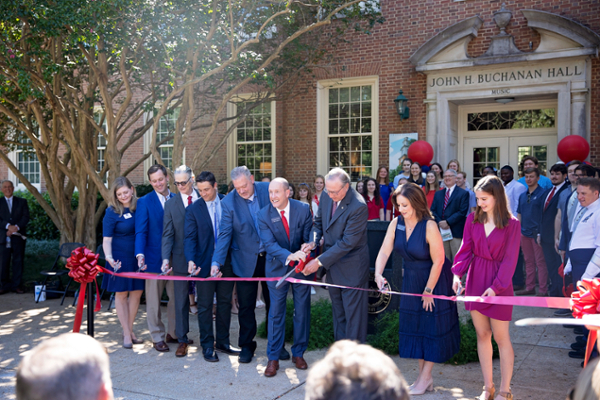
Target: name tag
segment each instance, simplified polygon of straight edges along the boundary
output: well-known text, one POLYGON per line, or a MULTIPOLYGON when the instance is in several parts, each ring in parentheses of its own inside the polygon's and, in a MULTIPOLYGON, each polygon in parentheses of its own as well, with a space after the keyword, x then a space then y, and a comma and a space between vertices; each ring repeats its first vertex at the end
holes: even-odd
POLYGON ((274 218, 270 220, 274 223, 281 221, 281 219, 279 218, 274 218))
POLYGON ((586 218, 581 221, 582 223, 586 223, 593 215, 595 213, 591 213, 591 214, 586 217, 586 218))
POLYGON ((133 216, 129 213, 127 213, 122 216, 126 219, 132 218, 131 217, 133 216))
POLYGON ((397 230, 404 231, 405 231, 406 228, 405 225, 398 224, 397 226, 397 230))

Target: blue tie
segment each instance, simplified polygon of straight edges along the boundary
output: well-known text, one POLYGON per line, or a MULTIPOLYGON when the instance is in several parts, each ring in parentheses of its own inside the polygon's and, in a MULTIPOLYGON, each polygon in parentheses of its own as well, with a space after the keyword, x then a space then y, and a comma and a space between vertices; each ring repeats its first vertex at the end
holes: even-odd
POLYGON ((217 211, 216 204, 215 202, 212 203, 213 213, 213 220, 214 238, 215 246, 216 246, 218 238, 218 223, 219 223, 217 211))

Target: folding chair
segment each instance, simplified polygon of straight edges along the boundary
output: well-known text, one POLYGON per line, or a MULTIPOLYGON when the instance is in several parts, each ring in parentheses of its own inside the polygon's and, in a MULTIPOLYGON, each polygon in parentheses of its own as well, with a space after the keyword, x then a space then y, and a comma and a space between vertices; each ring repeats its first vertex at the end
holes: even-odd
POLYGON ((64 291, 60 290, 48 289, 46 288, 47 282, 49 278, 57 277, 60 279, 61 276, 68 274, 69 270, 65 268, 59 269, 59 262, 60 258, 67 258, 71 256, 72 251, 80 247, 85 246, 83 243, 73 242, 68 242, 61 245, 57 256, 51 270, 39 272, 45 277, 42 283, 42 289, 39 293, 36 299, 36 303, 38 303, 42 292, 63 294, 61 302, 62 306, 67 295, 72 278, 69 277, 68 282, 64 291))

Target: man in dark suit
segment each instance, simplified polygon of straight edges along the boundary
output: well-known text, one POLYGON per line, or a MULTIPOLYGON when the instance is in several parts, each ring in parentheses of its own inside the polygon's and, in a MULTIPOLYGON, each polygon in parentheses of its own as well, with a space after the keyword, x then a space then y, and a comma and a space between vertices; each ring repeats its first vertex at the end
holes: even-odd
MULTIPOLYGON (((222 213, 221 201, 223 197, 218 191, 218 186, 214 175, 210 172, 205 171, 196 176, 196 184, 201 198, 186 210, 185 221, 185 257, 187 261, 188 272, 203 278, 213 277, 232 277, 233 273, 230 261, 228 259, 221 268, 211 267, 211 261, 218 238, 219 224, 222 213)), ((205 360, 211 362, 220 361, 215 351, 215 337, 213 327, 213 298, 216 293, 216 350, 229 355, 239 355, 240 351, 230 346, 229 334, 231 318, 231 304, 234 281, 204 281, 197 283, 198 320, 200 333, 200 340, 205 360)))
POLYGON ((0 294, 4 294, 10 291, 20 294, 24 293, 21 284, 23 269, 23 265, 26 241, 26 230, 29 219, 29 211, 26 199, 13 196, 14 186, 10 180, 3 180, 1 184, 1 189, 4 197, 0 198, 0 224, 4 228, 0 230, 0 294), (12 259, 12 281, 9 272, 12 259))
MULTIPOLYGON (((165 166, 156 164, 150 167, 147 174, 150 182, 154 190, 138 200, 135 218, 135 253, 138 261, 138 265, 142 270, 152 273, 161 273, 162 259, 161 249, 163 229, 164 205, 173 196, 168 187, 168 176, 165 166)), ((155 349, 160 352, 168 352, 169 348, 165 341, 177 343, 175 331, 175 313, 173 281, 159 280, 145 280, 147 322, 155 349), (167 308, 169 333, 165 336, 166 330, 161 318, 161 298, 166 287, 169 302, 167 308)))
MULTIPOLYGON (((305 276, 314 273, 321 267, 326 269, 327 283, 353 287, 367 288, 369 277, 369 255, 367 243, 367 232, 368 210, 364 198, 351 187, 349 174, 339 168, 334 168, 325 177, 327 196, 322 194, 311 235, 311 242, 302 246, 303 251, 313 250, 322 237, 324 238, 324 252, 316 259, 309 261, 304 270, 305 276)), ((365 342, 367 334, 368 306, 368 295, 366 291, 348 289, 328 288, 332 305, 335 340, 349 339, 365 342)))
MULTIPOLYGON (((230 253, 234 277, 265 277, 265 271, 266 251, 258 232, 258 214, 261 208, 269 205, 268 183, 262 182, 254 182, 254 178, 246 166, 233 168, 230 176, 235 189, 225 197, 221 203, 222 213, 219 228, 219 234, 211 265, 217 269, 222 269, 229 252, 230 253)), ((242 349, 238 360, 242 363, 251 363, 256 347, 254 339, 257 329, 255 310, 258 286, 257 282, 237 282, 237 294, 239 305, 238 317, 240 326, 239 345, 242 349)), ((268 287, 265 283, 262 287, 268 316, 270 303, 268 287)), ((281 359, 289 359, 289 355, 282 352, 281 359)))
POLYGON ((562 261, 560 256, 555 249, 555 222, 559 197, 563 191, 567 190, 569 186, 566 182, 567 169, 564 164, 554 164, 550 170, 550 178, 553 185, 552 189, 546 191, 542 196, 544 199, 544 205, 542 210, 541 229, 537 236, 537 242, 542 248, 547 268, 550 281, 549 295, 553 297, 563 297, 562 289, 563 283, 562 277, 558 274, 558 270, 562 261))
MULTIPOLYGON (((290 190, 288 181, 283 178, 276 178, 269 184, 269 193, 271 205, 263 208, 259 214, 259 226, 261 239, 265 246, 267 254, 265 272, 267 277, 281 277, 294 267, 290 266, 291 262, 305 261, 307 254, 300 250, 302 244, 309 242, 309 236, 313 224, 310 210, 308 205, 289 198, 290 190)), ((267 355, 269 360, 265 373, 266 378, 275 376, 279 366, 280 353, 284 346, 286 310, 286 301, 290 283, 285 282, 277 290, 275 282, 268 282, 270 297, 270 302, 267 355)), ((308 345, 310 326, 310 286, 302 284, 291 284, 294 302, 294 343, 292 347, 292 361, 298 369, 308 369, 307 364, 303 357, 308 345)))
MULTIPOLYGON (((186 208, 200 198, 199 194, 193 189, 193 174, 191 169, 184 164, 174 171, 175 184, 179 191, 179 195, 175 195, 165 203, 162 242, 162 273, 172 273, 176 276, 188 276, 188 270, 184 252, 184 243, 185 235, 184 231, 186 208)), ((190 303, 189 292, 189 281, 179 281, 173 281, 174 293, 175 317, 176 324, 175 331, 179 346, 176 352, 176 357, 183 357, 187 355, 188 345, 193 344, 193 340, 188 340, 190 303)))
POLYGON ((469 207, 469 195, 467 191, 462 189, 456 185, 457 177, 457 172, 452 169, 448 169, 444 174, 444 180, 445 188, 435 193, 431 208, 432 213, 438 226, 443 230, 451 230, 452 238, 448 240, 442 235, 444 239, 444 248, 446 257, 452 262, 461 245, 466 218, 469 207))

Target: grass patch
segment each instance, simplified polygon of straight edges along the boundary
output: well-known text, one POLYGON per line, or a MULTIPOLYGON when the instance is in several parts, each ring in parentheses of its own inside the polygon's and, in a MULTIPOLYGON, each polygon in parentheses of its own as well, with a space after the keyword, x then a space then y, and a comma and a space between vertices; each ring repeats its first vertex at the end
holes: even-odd
MULTIPOLYGON (((331 303, 327 299, 322 299, 312 303, 311 312, 310 337, 308 348, 309 351, 328 347, 334 343, 332 312, 331 303)), ((368 335, 367 343, 391 356, 398 355, 399 350, 398 319, 400 314, 396 311, 392 311, 385 314, 378 320, 374 322, 377 334, 368 335)), ((478 361, 476 332, 472 321, 469 317, 465 322, 460 323, 461 340, 459 353, 445 363, 459 366, 460 365, 478 361)), ((285 342, 293 344, 293 299, 287 299, 286 308, 286 324, 285 342)), ((266 324, 264 320, 258 327, 257 335, 262 338, 267 338, 266 324)), ((499 354, 496 342, 492 338, 493 358, 498 358, 499 354)))

